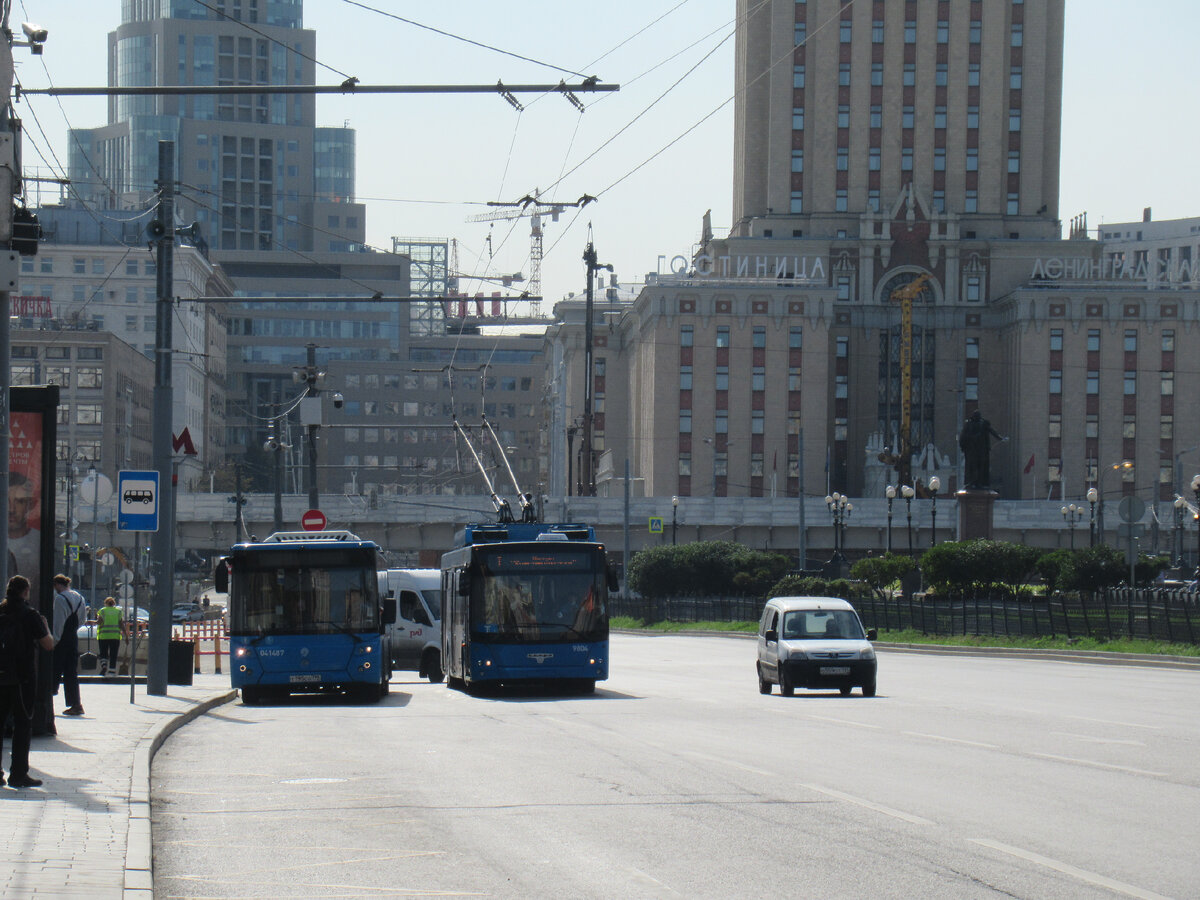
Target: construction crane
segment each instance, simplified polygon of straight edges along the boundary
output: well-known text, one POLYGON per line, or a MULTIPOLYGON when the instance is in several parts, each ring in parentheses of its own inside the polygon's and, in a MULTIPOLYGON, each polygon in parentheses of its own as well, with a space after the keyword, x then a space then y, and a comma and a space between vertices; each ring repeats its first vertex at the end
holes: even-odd
POLYGON ((540 315, 540 301, 542 296, 541 267, 543 256, 543 217, 548 215, 551 221, 557 222, 560 215, 567 208, 584 206, 596 199, 584 193, 576 202, 542 202, 540 188, 514 202, 489 201, 488 205, 497 208, 492 211, 468 217, 467 222, 511 221, 526 217, 531 219, 530 272, 528 292, 532 299, 534 316, 540 315))
POLYGON ((922 273, 906 284, 891 291, 889 300, 899 303, 901 309, 900 366, 901 388, 900 404, 901 408, 899 443, 896 464, 900 484, 908 484, 910 480, 912 449, 911 443, 912 369, 912 339, 913 335, 912 318, 913 302, 923 293, 926 283, 933 277, 928 273, 922 273))

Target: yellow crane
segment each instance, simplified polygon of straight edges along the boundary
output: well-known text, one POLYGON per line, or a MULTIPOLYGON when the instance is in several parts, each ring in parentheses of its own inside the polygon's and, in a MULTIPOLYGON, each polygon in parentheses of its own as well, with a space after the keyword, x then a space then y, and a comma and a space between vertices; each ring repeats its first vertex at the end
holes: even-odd
POLYGON ((893 290, 888 299, 901 305, 900 361, 901 393, 900 400, 901 412, 900 421, 898 478, 902 484, 909 484, 912 451, 911 440, 912 370, 912 315, 913 303, 921 294, 932 276, 928 273, 922 273, 906 284, 893 290))

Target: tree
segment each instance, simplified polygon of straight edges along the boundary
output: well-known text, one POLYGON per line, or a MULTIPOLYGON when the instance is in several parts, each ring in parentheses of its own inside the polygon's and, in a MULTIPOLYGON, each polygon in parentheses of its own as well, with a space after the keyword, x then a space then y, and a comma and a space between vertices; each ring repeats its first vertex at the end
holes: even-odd
POLYGON ((648 548, 636 554, 631 561, 627 575, 630 587, 645 597, 686 596, 761 596, 788 568, 789 562, 785 556, 756 551, 732 542, 694 542, 681 545, 666 545, 648 548))
POLYGON ((869 557, 856 561, 851 568, 852 577, 866 583, 882 600, 891 585, 901 580, 917 568, 915 560, 910 556, 892 553, 888 553, 879 557, 869 557))

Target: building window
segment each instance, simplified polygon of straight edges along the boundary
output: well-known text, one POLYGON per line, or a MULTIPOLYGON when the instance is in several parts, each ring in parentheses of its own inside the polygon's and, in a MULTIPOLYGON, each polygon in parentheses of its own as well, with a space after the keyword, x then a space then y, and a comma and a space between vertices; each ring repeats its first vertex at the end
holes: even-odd
POLYGON ((718 348, 728 348, 730 345, 730 330, 728 326, 719 326, 716 330, 716 337, 715 346, 718 348))
POLYGON ((910 172, 913 170, 913 148, 903 148, 901 154, 901 171, 910 172))
POLYGON ((797 46, 804 44, 806 37, 806 22, 796 22, 794 28, 794 45, 797 46))
POLYGON ((835 378, 835 399, 848 399, 848 375, 837 375, 835 378))
POLYGON ((980 351, 979 338, 975 337, 970 337, 966 339, 965 352, 965 358, 969 360, 978 360, 980 357, 980 351))
POLYGON ((1011 191, 1007 196, 1007 215, 1019 215, 1019 194, 1011 191))
POLYGON ((978 129, 979 125, 979 110, 978 106, 967 106, 966 127, 969 129, 978 129))
POLYGON ((804 161, 804 153, 803 149, 794 149, 792 152, 792 160, 791 171, 794 173, 802 173, 804 169, 803 165, 804 161))
POLYGON ((1092 329, 1087 332, 1086 346, 1087 352, 1098 352, 1100 349, 1100 331, 1097 329, 1092 329))
POLYGON ((714 427, 714 434, 728 434, 728 412, 723 410, 719 410, 715 412, 714 427))
POLYGON ((717 366, 715 376, 715 390, 720 391, 727 391, 729 387, 729 371, 728 366, 717 366))
POLYGON ((914 107, 910 106, 904 106, 902 109, 902 127, 908 129, 914 128, 915 118, 914 107))
POLYGON ((847 171, 849 167, 848 164, 848 148, 838 148, 836 154, 836 169, 839 171, 847 171))
POLYGON ((880 208, 880 193, 879 189, 869 189, 868 192, 867 207, 873 211, 878 212, 880 208))
POLYGON ((839 105, 838 112, 837 123, 839 128, 848 128, 850 124, 850 109, 849 105, 839 105))
POLYGON ((1094 414, 1088 414, 1085 421, 1085 438, 1094 439, 1098 438, 1098 416, 1094 414))
POLYGON ((848 420, 844 417, 835 417, 834 424, 834 441, 846 441, 848 436, 848 420))
POLYGON ((978 171, 979 165, 977 148, 970 148, 966 150, 966 161, 965 170, 969 172, 978 171))
POLYGON ((978 401, 979 397, 978 389, 979 385, 979 380, 977 376, 966 376, 964 386, 964 399, 967 401, 978 401))
POLYGON ((801 390, 802 382, 802 376, 800 367, 789 367, 788 378, 788 390, 792 392, 797 392, 801 390))
POLYGON ((902 77, 902 84, 905 86, 915 86, 915 63, 906 63, 903 68, 902 77))
POLYGON ((839 63, 839 85, 844 86, 849 86, 851 82, 851 68, 849 63, 839 63))
POLYGON ((754 326, 752 333, 752 347, 757 349, 766 348, 766 328, 761 326, 754 326))
POLYGON ((680 347, 693 347, 694 331, 692 325, 682 325, 680 331, 680 347))
POLYGON ((805 86, 805 65, 795 65, 793 68, 793 86, 797 89, 803 89, 805 86))
POLYGON ((1021 109, 1014 108, 1009 110, 1009 123, 1008 128, 1009 132, 1019 132, 1021 128, 1021 109))
POLYGON ((977 275, 972 275, 966 277, 965 297, 968 302, 979 302, 982 298, 982 277, 977 275))
POLYGON ((870 108, 869 118, 870 128, 880 128, 882 124, 882 115, 881 106, 877 105, 872 105, 870 108))
POLYGON ((837 277, 837 299, 840 301, 847 301, 851 300, 852 277, 845 275, 841 275, 837 277))
POLYGON ((945 190, 938 189, 933 191, 933 204, 934 210, 940 213, 944 213, 946 210, 946 205, 945 190))
POLYGON ((907 44, 916 44, 916 22, 912 20, 907 20, 904 24, 904 42, 907 44))
POLYGON ((692 414, 691 410, 681 410, 679 414, 679 432, 682 434, 690 434, 692 430, 692 414))
POLYGON ((1049 347, 1050 351, 1063 351, 1063 329, 1051 329, 1049 337, 1049 347))
POLYGON ((1061 370, 1051 370, 1049 374, 1049 393, 1053 395, 1062 394, 1062 375, 1061 370))
POLYGON ((935 129, 945 129, 947 126, 947 110, 945 106, 936 106, 934 114, 934 125, 935 129))
POLYGON ((1020 23, 1013 23, 1011 30, 1011 38, 1010 42, 1012 47, 1021 47, 1023 44, 1023 25, 1020 23))
POLYGON ((1013 66, 1010 71, 1010 90, 1020 90, 1022 86, 1022 67, 1018 66, 1013 66))
POLYGON ((848 19, 844 19, 840 21, 839 33, 840 41, 842 43, 850 43, 852 34, 852 21, 848 19))
POLYGON ((789 349, 801 349, 803 344, 803 328, 800 326, 791 326, 789 329, 789 349))
POLYGON ((759 366, 752 367, 752 391, 758 392, 765 391, 765 367, 759 366))
POLYGON ((1160 416, 1160 438, 1164 440, 1172 440, 1174 436, 1173 431, 1173 415, 1169 414, 1160 416))
POLYGON ((981 43, 981 21, 975 20, 970 22, 969 29, 969 42, 973 44, 977 44, 981 43))
POLYGON ((848 358, 848 352, 849 338, 846 336, 839 336, 836 338, 835 351, 836 358, 848 358))
POLYGON ((750 467, 750 473, 752 477, 762 477, 764 474, 764 461, 762 451, 756 451, 751 454, 750 467))
POLYGON ((1051 438, 1060 438, 1062 434, 1062 429, 1061 414, 1051 414, 1049 417, 1047 436, 1051 438))
POLYGON ((1137 373, 1133 371, 1124 372, 1123 383, 1123 392, 1125 396, 1135 396, 1137 391, 1137 373))
POLYGON ((979 86, 980 80, 980 63, 968 63, 968 78, 967 82, 968 86, 979 86))
POLYGON ((1011 150, 1008 154, 1008 173, 1020 173, 1020 150, 1011 150))
POLYGON ((688 365, 680 366, 680 390, 692 390, 693 373, 692 366, 688 365))
POLYGON ((1161 375, 1161 396, 1174 396, 1174 372, 1163 372, 1161 375))
POLYGON ((691 453, 681 452, 679 456, 679 465, 678 474, 682 477, 691 476, 691 453))
POLYGON ((842 212, 846 212, 848 209, 848 193, 846 189, 837 189, 835 197, 835 211, 842 212))
POLYGON ((102 405, 97 403, 78 403, 76 406, 76 424, 103 424, 102 405))
POLYGON ((872 23, 872 43, 884 43, 884 22, 881 20, 874 20, 872 23))
POLYGON ((937 63, 935 67, 935 86, 947 86, 948 82, 948 66, 944 63, 937 63))
POLYGON ((753 410, 751 416, 751 434, 760 435, 764 433, 765 418, 765 414, 763 410, 753 410))
POLYGON ((1099 374, 1098 370, 1088 370, 1086 377, 1086 393, 1090 395, 1098 395, 1099 391, 1099 374))
POLYGON ((1135 353, 1137 350, 1137 330, 1126 330, 1124 333, 1124 351, 1127 353, 1135 353))
POLYGON ((1173 352, 1175 349, 1175 332, 1171 329, 1167 329, 1162 332, 1162 340, 1161 349, 1163 353, 1173 352))
POLYGON ((945 171, 946 167, 946 152, 945 148, 935 148, 934 152, 933 165, 934 171, 945 171))
POLYGON ((792 128, 796 131, 802 131, 804 128, 804 107, 794 107, 792 117, 792 128))
POLYGON ((869 171, 879 171, 881 168, 881 149, 878 147, 870 147, 868 155, 868 167, 869 171))
POLYGON ((1128 414, 1124 416, 1122 426, 1122 438, 1131 440, 1136 439, 1136 416, 1128 414))
POLYGON ((870 84, 873 86, 882 86, 883 82, 883 64, 880 62, 873 62, 871 67, 870 84))
POLYGON ((945 20, 938 20, 936 26, 936 42, 939 44, 944 44, 948 43, 949 31, 949 23, 945 20))
POLYGON ((803 192, 798 190, 790 192, 790 213, 795 214, 799 214, 803 212, 803 192))

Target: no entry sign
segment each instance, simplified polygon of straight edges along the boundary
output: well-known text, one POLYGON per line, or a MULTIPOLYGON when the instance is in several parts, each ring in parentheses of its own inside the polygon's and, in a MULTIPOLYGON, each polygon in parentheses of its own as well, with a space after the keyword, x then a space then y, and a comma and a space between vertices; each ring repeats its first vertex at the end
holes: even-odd
POLYGON ((327 521, 325 514, 318 509, 311 509, 302 514, 301 521, 302 530, 309 531, 321 531, 325 529, 327 521))

